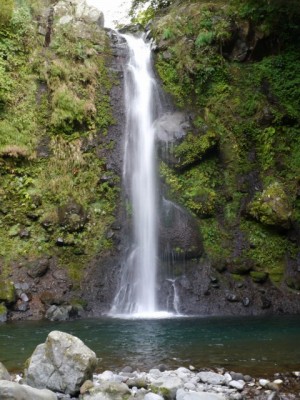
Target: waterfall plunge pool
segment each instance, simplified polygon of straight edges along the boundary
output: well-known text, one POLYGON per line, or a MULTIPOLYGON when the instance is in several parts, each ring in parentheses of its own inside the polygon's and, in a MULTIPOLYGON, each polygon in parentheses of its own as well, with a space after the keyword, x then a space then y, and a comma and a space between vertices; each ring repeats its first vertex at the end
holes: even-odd
POLYGON ((299 339, 300 335, 300 316, 269 316, 267 317, 216 317, 157 319, 150 320, 134 319, 130 320, 106 318, 92 319, 86 319, 64 322, 35 321, 13 322, 0 325, 0 359, 10 371, 21 371, 25 361, 32 353, 36 345, 44 342, 49 332, 53 330, 60 330, 77 336, 101 358, 102 369, 119 370, 128 364, 135 369, 146 370, 156 367, 160 364, 165 364, 169 369, 192 365, 197 368, 210 367, 224 367, 229 370, 251 374, 255 376, 268 376, 276 372, 287 372, 299 369, 300 351, 299 339))

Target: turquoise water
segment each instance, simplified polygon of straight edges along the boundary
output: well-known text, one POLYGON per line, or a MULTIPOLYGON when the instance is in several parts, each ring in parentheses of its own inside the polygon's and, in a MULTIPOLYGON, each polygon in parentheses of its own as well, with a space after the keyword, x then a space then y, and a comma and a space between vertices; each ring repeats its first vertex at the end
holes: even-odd
POLYGON ((36 346, 44 341, 51 330, 61 330, 77 336, 83 340, 102 360, 102 369, 117 370, 127 365, 131 366, 135 369, 148 370, 162 363, 171 368, 193 365, 197 368, 208 367, 224 367, 228 369, 250 374, 267 376, 277 372, 300 370, 300 316, 281 316, 281 317, 197 318, 188 318, 149 320, 127 320, 103 318, 54 323, 44 321, 34 322, 21 322, 4 324, 0 325, 0 360, 12 371, 19 371, 23 369, 23 363, 31 354, 36 346))

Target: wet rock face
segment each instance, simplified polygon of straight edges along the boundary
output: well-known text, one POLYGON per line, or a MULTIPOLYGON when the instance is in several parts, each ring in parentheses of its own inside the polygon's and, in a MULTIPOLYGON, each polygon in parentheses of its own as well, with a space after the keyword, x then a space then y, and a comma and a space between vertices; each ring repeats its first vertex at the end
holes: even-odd
POLYGON ((241 280, 236 280, 230 273, 226 272, 218 273, 212 269, 204 259, 201 263, 193 261, 180 263, 180 274, 175 281, 177 293, 179 300, 179 312, 183 314, 222 315, 255 315, 282 314, 283 309, 285 313, 300 313, 300 308, 297 293, 289 293, 273 286, 269 280, 263 279, 255 280, 250 276, 246 276, 241 280))
POLYGON ((170 258, 174 256, 186 259, 200 257, 203 252, 203 247, 199 229, 195 220, 188 212, 181 207, 170 201, 163 198, 162 203, 162 207, 161 214, 159 219, 160 223, 159 230, 159 252, 162 259, 170 258))

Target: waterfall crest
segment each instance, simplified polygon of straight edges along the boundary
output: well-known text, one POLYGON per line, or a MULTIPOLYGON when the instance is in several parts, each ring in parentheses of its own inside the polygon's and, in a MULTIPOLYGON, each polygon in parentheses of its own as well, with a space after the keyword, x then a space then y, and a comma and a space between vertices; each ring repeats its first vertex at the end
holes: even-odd
POLYGON ((160 103, 157 85, 152 73, 151 62, 151 45, 140 38, 128 35, 122 35, 126 40, 129 51, 129 60, 125 69, 125 97, 126 117, 125 140, 125 152, 123 174, 123 180, 127 205, 132 221, 132 239, 123 265, 120 286, 111 310, 111 314, 124 314, 149 316, 157 312, 156 289, 157 249, 157 210, 155 144, 155 130, 152 122, 157 118, 157 113, 160 108, 160 103))

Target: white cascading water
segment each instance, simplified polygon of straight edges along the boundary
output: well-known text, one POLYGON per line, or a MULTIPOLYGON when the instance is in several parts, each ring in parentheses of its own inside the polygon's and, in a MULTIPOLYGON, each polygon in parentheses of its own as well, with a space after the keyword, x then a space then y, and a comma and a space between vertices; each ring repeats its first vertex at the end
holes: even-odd
POLYGON ((133 223, 133 241, 123 266, 120 287, 113 304, 110 314, 116 315, 127 315, 135 317, 154 317, 159 316, 157 312, 156 291, 157 247, 157 212, 155 146, 155 131, 153 122, 156 117, 156 111, 160 108, 158 92, 155 79, 152 74, 151 61, 151 45, 140 38, 127 35, 121 35, 126 39, 129 50, 129 59, 125 72, 125 97, 126 117, 125 150, 123 177, 125 187, 128 192, 129 203, 128 207, 132 213, 133 223))

